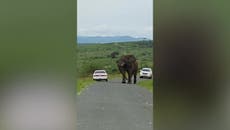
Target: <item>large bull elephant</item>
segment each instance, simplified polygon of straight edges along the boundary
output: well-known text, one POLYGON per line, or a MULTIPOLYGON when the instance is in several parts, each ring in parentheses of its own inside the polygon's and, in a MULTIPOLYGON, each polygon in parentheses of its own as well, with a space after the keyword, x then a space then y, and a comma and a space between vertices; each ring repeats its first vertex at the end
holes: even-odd
POLYGON ((134 76, 134 85, 136 82, 136 80, 138 68, 138 64, 136 60, 135 56, 131 55, 124 55, 118 60, 117 61, 117 65, 119 70, 122 75, 122 83, 126 83, 127 78, 126 77, 126 71, 128 75, 128 83, 130 84, 132 81, 132 76, 134 76))

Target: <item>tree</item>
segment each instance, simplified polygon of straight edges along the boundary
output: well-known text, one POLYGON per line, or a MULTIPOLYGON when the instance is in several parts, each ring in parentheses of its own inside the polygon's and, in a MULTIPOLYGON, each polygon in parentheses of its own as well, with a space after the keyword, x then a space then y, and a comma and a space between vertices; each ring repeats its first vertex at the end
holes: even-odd
POLYGON ((111 58, 116 58, 117 55, 119 55, 119 52, 115 51, 110 54, 111 58))

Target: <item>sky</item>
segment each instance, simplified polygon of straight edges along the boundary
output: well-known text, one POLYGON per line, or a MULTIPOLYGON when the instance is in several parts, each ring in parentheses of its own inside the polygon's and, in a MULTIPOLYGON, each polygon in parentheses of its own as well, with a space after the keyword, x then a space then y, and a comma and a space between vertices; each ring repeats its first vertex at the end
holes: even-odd
POLYGON ((153 39, 153 0, 78 0, 77 7, 77 32, 79 36, 122 36, 143 37, 153 39))

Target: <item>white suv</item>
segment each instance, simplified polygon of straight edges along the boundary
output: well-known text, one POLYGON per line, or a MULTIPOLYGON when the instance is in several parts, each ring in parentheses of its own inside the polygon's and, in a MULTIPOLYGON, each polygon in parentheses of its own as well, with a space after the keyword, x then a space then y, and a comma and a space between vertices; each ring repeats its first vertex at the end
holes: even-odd
POLYGON ((106 71, 104 70, 95 70, 93 74, 93 80, 103 80, 108 81, 108 75, 106 71))
POLYGON ((140 78, 144 78, 145 77, 151 79, 152 77, 152 69, 150 68, 142 68, 140 71, 140 78))

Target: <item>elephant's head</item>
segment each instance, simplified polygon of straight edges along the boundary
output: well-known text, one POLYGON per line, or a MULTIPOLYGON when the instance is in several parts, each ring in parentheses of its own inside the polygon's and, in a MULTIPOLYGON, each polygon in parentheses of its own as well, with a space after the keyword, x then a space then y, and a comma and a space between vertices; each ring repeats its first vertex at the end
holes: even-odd
POLYGON ((116 61, 118 62, 116 62, 118 66, 123 67, 126 65, 129 66, 129 65, 134 63, 135 61, 136 63, 136 58, 132 55, 124 55, 126 56, 122 56, 119 60, 116 61))
POLYGON ((117 60, 116 62, 118 66, 122 67, 126 64, 125 63, 124 61, 120 59, 121 60, 117 60))

